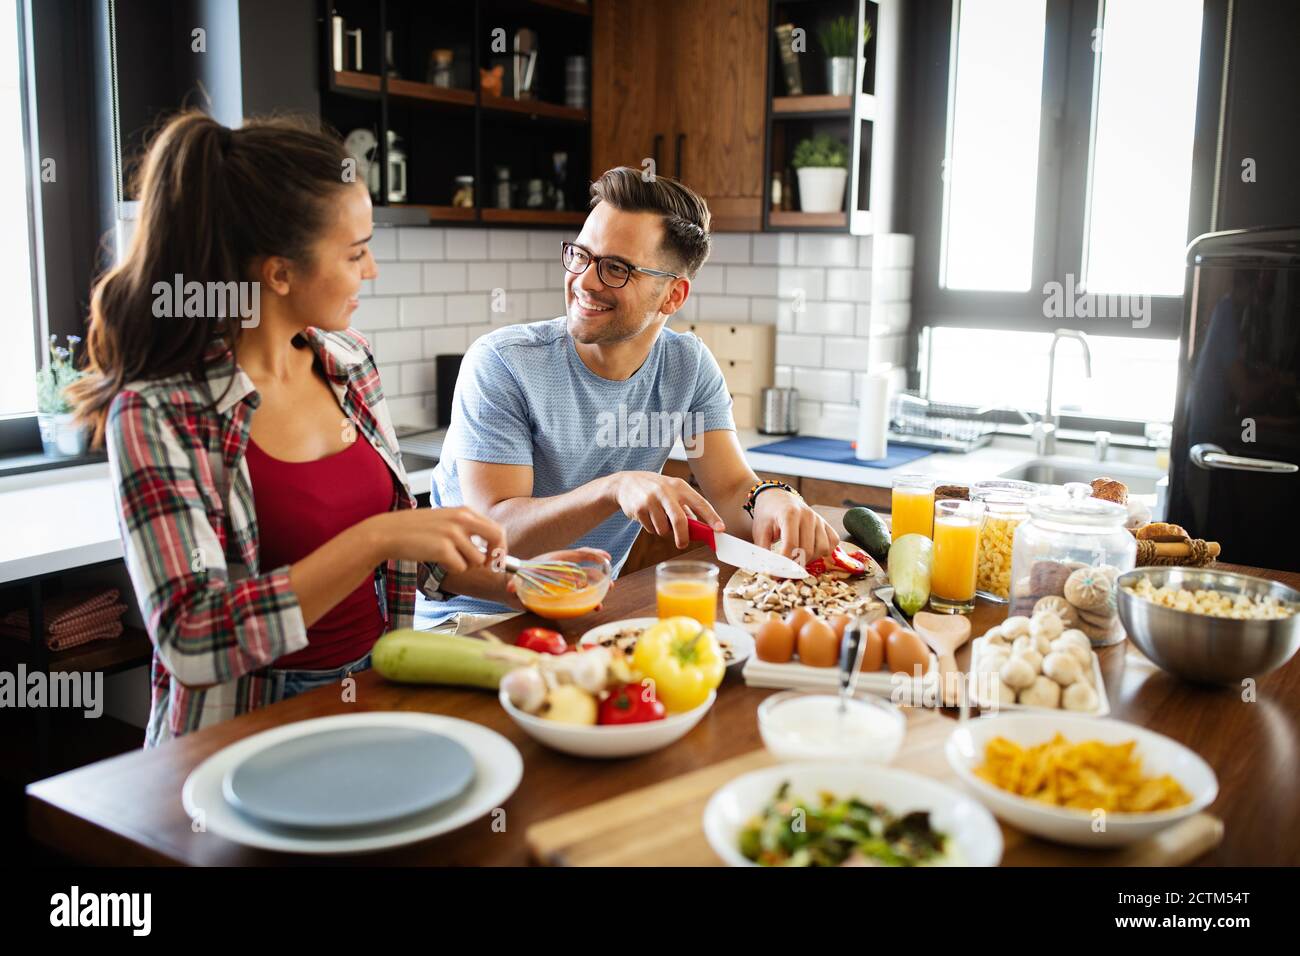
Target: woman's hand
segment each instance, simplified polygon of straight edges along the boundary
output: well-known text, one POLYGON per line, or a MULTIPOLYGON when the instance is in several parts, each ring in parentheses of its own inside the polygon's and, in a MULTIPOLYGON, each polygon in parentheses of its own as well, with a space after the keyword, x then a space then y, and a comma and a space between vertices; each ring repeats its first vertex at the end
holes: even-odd
POLYGON ((380 561, 392 559, 420 561, 438 564, 450 574, 460 574, 470 569, 484 566, 498 550, 501 555, 507 554, 506 533, 500 525, 469 507, 423 508, 390 512, 368 519, 376 542, 376 553, 380 561), (486 545, 486 551, 480 549, 471 536, 478 536, 486 545))

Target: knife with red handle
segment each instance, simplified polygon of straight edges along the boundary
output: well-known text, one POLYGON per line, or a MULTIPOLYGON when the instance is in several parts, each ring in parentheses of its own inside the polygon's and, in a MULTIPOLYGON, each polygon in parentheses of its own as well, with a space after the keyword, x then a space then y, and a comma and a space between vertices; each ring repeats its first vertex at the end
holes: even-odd
POLYGON ((708 525, 693 518, 688 518, 690 540, 705 543, 713 550, 720 561, 726 564, 752 572, 761 573, 774 577, 797 579, 808 577, 808 571, 796 561, 724 532, 718 532, 708 525))

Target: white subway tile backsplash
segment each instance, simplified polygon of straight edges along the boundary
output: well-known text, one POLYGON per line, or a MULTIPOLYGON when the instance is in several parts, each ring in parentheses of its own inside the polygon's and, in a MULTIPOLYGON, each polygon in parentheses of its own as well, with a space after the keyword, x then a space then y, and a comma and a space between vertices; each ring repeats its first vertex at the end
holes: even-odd
POLYGON ((777 282, 777 294, 780 298, 794 302, 820 301, 825 299, 825 270, 818 268, 794 268, 782 267, 776 270, 777 282))
POLYGON ((509 287, 509 264, 505 262, 468 262, 467 285, 467 290, 471 292, 480 291, 490 291, 494 289, 504 289, 509 287))
POLYGON ((419 329, 411 330, 378 332, 371 339, 373 349, 377 362, 397 363, 420 354, 422 345, 422 334, 419 329))
POLYGON ((528 258, 532 260, 549 260, 559 264, 561 255, 561 243, 567 240, 571 241, 576 237, 576 233, 560 231, 529 231, 528 236, 528 258))
POLYGON ((386 396, 392 396, 402 394, 401 377, 401 365, 397 363, 381 362, 376 361, 376 366, 382 387, 386 396))
POLYGON ((726 267, 725 291, 730 296, 771 296, 777 294, 779 287, 777 271, 770 268, 732 265, 726 267))
POLYGON ((869 340, 853 337, 828 336, 824 341, 826 367, 836 369, 867 371, 870 365, 869 340))
POLYGON ((697 315, 699 321, 747 321, 749 316, 748 311, 748 299, 743 297, 719 295, 702 295, 694 298, 697 303, 697 315))
POLYGON ((566 300, 563 290, 558 290, 539 292, 529 292, 526 313, 529 318, 535 320, 552 319, 566 314, 566 300))
POLYGON ((708 261, 715 264, 738 263, 749 263, 751 259, 750 235, 745 233, 716 233, 711 238, 711 249, 708 261))
POLYGON ((749 312, 751 322, 760 324, 777 325, 781 311, 782 304, 781 300, 774 297, 756 297, 750 299, 749 312))
POLYGON ((859 268, 866 269, 870 269, 873 263, 874 245, 875 236, 862 236, 858 238, 858 251, 857 264, 859 268))
POLYGON ((707 263, 697 274, 691 284, 691 295, 723 293, 725 290, 726 266, 718 265, 711 266, 707 263))
POLYGON ((398 229, 392 227, 376 226, 373 231, 369 246, 373 258, 377 261, 392 261, 398 259, 398 229))
POLYGON ((414 362, 401 365, 401 390, 403 394, 411 394, 432 392, 436 390, 436 364, 432 362, 414 362))
POLYGON ((456 295, 447 295, 446 300, 446 325, 464 325, 482 323, 488 321, 488 314, 490 294, 480 292, 456 295))
POLYGON ((433 359, 442 354, 463 354, 467 346, 466 328, 462 326, 424 329, 422 354, 425 359, 433 359))
POLYGON ((494 260, 528 259, 529 233, 523 230, 510 230, 494 229, 489 234, 489 257, 494 260))
POLYGON ((465 263, 455 262, 435 262, 423 264, 423 287, 425 292, 464 292, 467 288, 467 268, 465 263))
POLYGON ((804 366, 819 368, 823 362, 823 339, 818 336, 810 336, 778 333, 776 337, 775 352, 775 361, 781 365, 804 366))
POLYGON ((872 280, 873 274, 870 270, 858 268, 831 268, 826 270, 826 298, 830 300, 845 300, 861 302, 869 302, 872 298, 872 280))
POLYGON ((904 234, 883 234, 876 237, 872 253, 872 267, 881 269, 912 268, 914 255, 914 237, 904 234))
POLYGON ((853 441, 857 434, 858 408, 857 403, 822 402, 818 435, 825 437, 853 441))
POLYGON ((789 366, 777 364, 774 368, 774 386, 780 388, 787 388, 792 387, 793 377, 793 369, 789 366))
POLYGON ((853 384, 852 373, 844 370, 810 369, 797 369, 794 377, 795 387, 799 389, 801 397, 819 401, 847 403, 853 401, 853 384))
POLYGON ((510 262, 508 272, 509 288, 513 290, 539 290, 563 287, 563 271, 561 266, 539 261, 510 262))
MULTIPOLYGON (((436 422, 436 394, 391 397, 387 402, 390 415, 393 421, 400 424, 432 427, 436 422)), ((426 487, 411 489, 416 494, 426 492, 430 489, 426 487)), ((388 384, 384 383, 385 395, 390 394, 388 384)))
POLYGON ((825 267, 838 266, 852 267, 856 265, 858 252, 857 237, 849 235, 831 235, 799 234, 797 246, 797 263, 801 266, 825 267))
POLYGON ((886 269, 872 269, 872 301, 879 302, 893 302, 910 301, 910 293, 912 274, 910 269, 888 268, 886 269))
POLYGON ((401 227, 396 230, 398 239, 398 258, 405 260, 438 260, 444 257, 444 230, 439 228, 415 227, 401 227))
POLYGON ((363 332, 370 330, 396 328, 398 324, 398 298, 382 298, 362 297, 359 301, 359 307, 352 313, 351 324, 363 332))
POLYGON ((388 262, 378 267, 378 273, 374 280, 376 295, 392 295, 422 292, 421 264, 414 262, 388 262))
POLYGON ((752 264, 778 265, 788 265, 792 266, 796 264, 797 235, 788 233, 762 233, 752 235, 751 252, 751 260, 752 264))
POLYGON ((469 229, 451 229, 447 231, 445 256, 449 260, 479 260, 486 259, 488 255, 488 230, 475 228, 469 229))
POLYGON ((840 302, 824 302, 810 301, 805 303, 802 310, 793 309, 795 331, 801 334, 846 335, 853 335, 855 326, 855 307, 852 303, 840 302))
POLYGON ((870 341, 868 349, 871 366, 887 363, 892 366, 900 366, 904 362, 906 354, 906 336, 873 336, 870 341))
POLYGON ((440 295, 422 295, 420 296, 404 296, 399 301, 399 320, 402 327, 441 325, 445 323, 445 298, 440 295))

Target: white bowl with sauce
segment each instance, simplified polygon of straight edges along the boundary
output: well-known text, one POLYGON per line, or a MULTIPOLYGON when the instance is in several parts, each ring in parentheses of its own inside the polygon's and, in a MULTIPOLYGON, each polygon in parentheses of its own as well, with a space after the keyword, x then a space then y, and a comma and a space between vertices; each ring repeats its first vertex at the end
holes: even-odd
POLYGON ((900 709, 885 701, 872 697, 847 699, 845 712, 840 714, 840 698, 836 695, 784 691, 768 697, 758 708, 758 724, 765 747, 777 759, 783 761, 844 761, 887 764, 896 756, 902 744, 906 728, 906 720, 900 709))

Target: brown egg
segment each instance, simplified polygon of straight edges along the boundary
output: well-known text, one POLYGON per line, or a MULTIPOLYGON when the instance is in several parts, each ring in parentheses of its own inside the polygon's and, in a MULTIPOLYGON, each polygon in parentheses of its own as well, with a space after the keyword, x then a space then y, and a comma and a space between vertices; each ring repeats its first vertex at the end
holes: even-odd
POLYGON ((846 615, 840 615, 831 619, 830 624, 837 637, 842 640, 846 629, 852 622, 852 619, 846 615))
POLYGON ((883 663, 885 647, 884 642, 879 633, 873 628, 868 627, 864 633, 864 645, 859 670, 867 672, 879 671, 883 663))
POLYGON ((922 673, 929 668, 928 651, 919 637, 911 630, 898 628, 886 638, 886 657, 889 670, 894 673, 902 672, 909 676, 913 676, 917 667, 922 673))
POLYGON ((790 627, 793 633, 797 635, 808 622, 814 619, 812 614, 804 608, 796 608, 789 613, 785 619, 785 623, 790 627))
POLYGON ((775 663, 785 663, 790 661, 794 653, 795 641, 795 634, 788 625, 779 620, 770 620, 762 623, 755 636, 755 652, 760 660, 775 663))
POLYGON ((831 626, 820 620, 812 618, 798 633, 798 651, 801 662, 811 667, 832 667, 838 665, 840 642, 831 626))
POLYGON ((885 617, 875 622, 871 625, 872 629, 876 631, 883 641, 887 641, 891 634, 901 629, 901 625, 891 618, 885 617))

